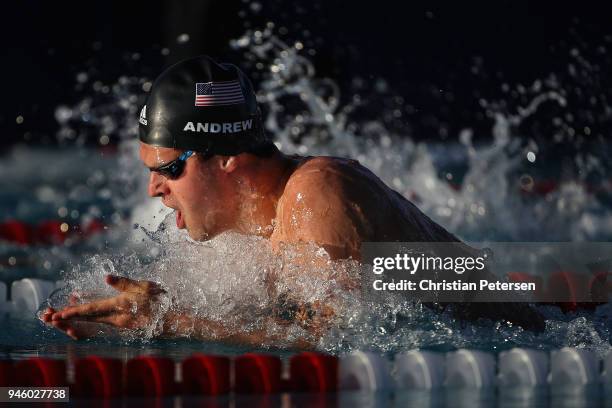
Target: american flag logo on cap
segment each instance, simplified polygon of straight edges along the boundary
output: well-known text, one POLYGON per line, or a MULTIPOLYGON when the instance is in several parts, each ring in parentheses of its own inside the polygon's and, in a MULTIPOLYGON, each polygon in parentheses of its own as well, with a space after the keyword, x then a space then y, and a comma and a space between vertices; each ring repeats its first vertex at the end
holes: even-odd
POLYGON ((245 102, 241 87, 238 80, 234 80, 230 81, 211 82, 203 83, 196 83, 196 87, 195 106, 214 106, 225 105, 240 104, 245 102))

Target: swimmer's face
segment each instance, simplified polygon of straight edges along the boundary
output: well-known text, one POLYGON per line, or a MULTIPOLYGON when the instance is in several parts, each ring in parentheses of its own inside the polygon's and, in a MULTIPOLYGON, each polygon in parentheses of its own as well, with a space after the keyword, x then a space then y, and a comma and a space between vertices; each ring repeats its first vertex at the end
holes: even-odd
MULTIPOLYGON (((170 179, 152 170, 150 175, 148 189, 148 194, 152 197, 160 197, 163 204, 176 210, 176 220, 178 228, 186 228, 191 238, 197 240, 206 240, 232 227, 236 212, 236 207, 231 204, 237 202, 232 196, 233 190, 228 172, 224 169, 222 157, 218 156, 203 160, 197 153, 185 161, 183 172, 175 179, 170 179)), ((145 166, 151 169, 164 165, 178 158, 184 152, 178 149, 155 147, 141 142, 140 147, 140 157, 145 166)))

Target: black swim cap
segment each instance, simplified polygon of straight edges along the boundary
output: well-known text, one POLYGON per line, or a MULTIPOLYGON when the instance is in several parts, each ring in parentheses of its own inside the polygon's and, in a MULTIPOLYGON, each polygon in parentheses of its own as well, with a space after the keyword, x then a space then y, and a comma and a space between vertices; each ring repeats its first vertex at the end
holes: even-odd
POLYGON ((236 155, 271 143, 264 131, 259 110, 251 83, 244 73, 232 64, 218 64, 208 57, 199 56, 173 64, 155 80, 145 105, 141 110, 139 122, 139 137, 142 142, 156 146, 192 150, 209 154, 236 155))

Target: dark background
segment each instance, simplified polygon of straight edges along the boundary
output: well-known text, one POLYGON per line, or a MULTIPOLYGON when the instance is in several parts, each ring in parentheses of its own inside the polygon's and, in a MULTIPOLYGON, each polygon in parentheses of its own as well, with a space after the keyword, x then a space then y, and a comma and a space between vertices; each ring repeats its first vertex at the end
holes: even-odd
MULTIPOLYGON (((315 52, 311 57, 319 75, 334 78, 348 96, 353 91, 353 78, 364 78, 366 87, 381 77, 389 84, 389 94, 403 96, 401 104, 406 114, 393 124, 420 138, 445 138, 466 125, 489 135, 490 121, 478 104, 479 98, 494 99, 501 95, 500 84, 529 84, 554 72, 567 76, 565 88, 572 94, 578 86, 580 94, 596 94, 602 111, 608 105, 610 61, 606 48, 595 55, 597 47, 612 47, 612 18, 605 8, 573 3, 573 7, 552 3, 513 1, 428 3, 388 1, 331 1, 299 2, 265 1, 255 4, 238 0, 164 1, 59 1, 27 0, 2 4, 2 90, 0 121, 5 147, 25 138, 29 143, 52 142, 57 125, 53 115, 57 105, 74 103, 81 96, 74 91, 76 73, 87 71, 96 79, 113 83, 121 75, 135 75, 153 78, 168 64, 188 56, 203 53, 241 65, 240 56, 229 50, 229 40, 240 36, 246 29, 261 27, 269 20, 286 30, 285 39, 302 41, 315 52), (591 80, 595 72, 585 73, 590 79, 570 77, 565 74, 574 48, 593 56, 591 60, 597 67, 597 81, 591 80), (180 33, 188 33, 191 40, 181 45, 175 40, 180 33), (18 115, 24 116, 23 124, 15 123, 18 115), (170 51, 166 57, 159 51, 165 47, 170 51)), ((590 107, 592 137, 605 137, 610 115, 602 117, 597 109, 590 107)), ((531 127, 546 136, 547 126, 531 123, 531 127)), ((576 98, 575 114, 580 117, 581 102, 576 98)), ((380 112, 362 112, 373 116, 380 112)))

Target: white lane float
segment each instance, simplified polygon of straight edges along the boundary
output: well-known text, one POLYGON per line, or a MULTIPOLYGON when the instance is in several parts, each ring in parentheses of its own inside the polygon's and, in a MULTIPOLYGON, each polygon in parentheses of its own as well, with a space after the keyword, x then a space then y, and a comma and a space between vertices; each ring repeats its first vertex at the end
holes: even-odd
POLYGON ((370 352, 357 351, 340 358, 339 367, 339 387, 341 390, 364 391, 370 391, 387 390, 392 389, 393 383, 390 374, 390 365, 386 358, 370 352))
POLYGON ((612 351, 607 354, 605 359, 603 363, 603 371, 601 376, 601 380, 607 388, 608 387, 612 387, 612 351))
POLYGON ((474 350, 461 349, 454 352, 447 353, 446 358, 446 372, 444 385, 448 387, 461 388, 487 388, 495 385, 495 368, 496 370, 495 358, 492 354, 474 350))
POLYGON ((429 390, 440 387, 444 384, 445 366, 445 359, 444 354, 428 351, 413 350, 408 352, 397 355, 395 359, 395 373, 396 385, 397 389, 429 390))
POLYGON ((518 348, 514 348, 508 351, 500 352, 498 360, 499 367, 498 380, 498 385, 505 388, 510 387, 528 387, 543 386, 547 384, 549 368, 549 359, 547 353, 542 351, 518 348))
POLYGON ((30 315, 36 312, 41 304, 44 302, 55 289, 55 282, 32 278, 25 278, 13 282, 11 286, 11 300, 14 304, 18 315, 30 315))
POLYGON ((567 386, 584 386, 598 383, 600 378, 599 371, 599 362, 595 354, 587 350, 565 347, 557 351, 552 351, 551 355, 550 382, 551 386, 560 388, 567 386))

